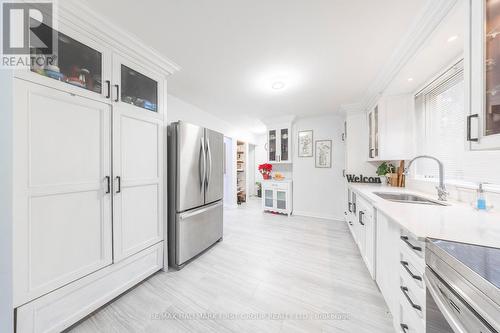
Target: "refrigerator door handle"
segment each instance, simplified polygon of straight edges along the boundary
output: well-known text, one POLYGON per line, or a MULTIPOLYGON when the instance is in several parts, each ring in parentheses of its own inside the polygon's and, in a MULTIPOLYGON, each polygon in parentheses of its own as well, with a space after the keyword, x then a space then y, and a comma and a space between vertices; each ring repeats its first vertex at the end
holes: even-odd
POLYGON ((203 192, 205 184, 206 172, 206 163, 205 146, 204 139, 202 138, 200 139, 201 143, 200 156, 199 162, 199 166, 200 186, 200 191, 203 192))
POLYGON ((208 165, 206 179, 206 190, 208 190, 212 171, 212 155, 210 146, 210 142, 208 138, 206 139, 207 149, 207 153, 208 165))
POLYGON ((202 214, 217 207, 222 205, 221 201, 213 204, 205 206, 203 208, 192 211, 186 212, 179 214, 179 220, 184 220, 194 216, 202 214))

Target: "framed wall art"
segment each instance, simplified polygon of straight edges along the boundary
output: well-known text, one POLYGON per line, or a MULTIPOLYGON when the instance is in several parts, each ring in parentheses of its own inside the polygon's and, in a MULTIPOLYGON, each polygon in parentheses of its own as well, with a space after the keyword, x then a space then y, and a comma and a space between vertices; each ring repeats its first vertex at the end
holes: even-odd
POLYGON ((298 134, 298 157, 312 157, 313 155, 313 130, 306 130, 304 131, 299 131, 298 134))
POLYGON ((332 164, 332 140, 317 140, 315 143, 315 167, 318 168, 331 168, 332 164))

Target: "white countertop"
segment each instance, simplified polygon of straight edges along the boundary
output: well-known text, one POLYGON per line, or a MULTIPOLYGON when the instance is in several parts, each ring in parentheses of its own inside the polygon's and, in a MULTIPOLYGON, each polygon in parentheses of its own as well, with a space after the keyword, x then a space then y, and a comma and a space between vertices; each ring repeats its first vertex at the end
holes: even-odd
POLYGON ((280 180, 273 179, 263 180, 265 179, 260 180, 261 182, 266 183, 276 182, 281 183, 291 183, 292 181, 292 179, 287 178, 280 180))
POLYGON ((348 184, 351 188, 367 200, 379 211, 419 238, 427 237, 500 248, 500 213, 498 208, 491 211, 477 211, 469 204, 451 200, 446 202, 449 206, 430 205, 392 202, 377 196, 374 192, 412 193, 431 199, 436 201, 437 193, 435 196, 402 188, 396 188, 383 185, 363 184, 348 184))

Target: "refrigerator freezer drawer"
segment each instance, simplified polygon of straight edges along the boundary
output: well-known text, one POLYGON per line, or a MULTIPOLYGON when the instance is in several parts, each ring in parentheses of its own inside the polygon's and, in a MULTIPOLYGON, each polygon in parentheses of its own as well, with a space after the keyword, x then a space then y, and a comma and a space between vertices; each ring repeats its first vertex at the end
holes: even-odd
POLYGON ((177 214, 176 219, 177 228, 176 229, 176 264, 179 266, 202 252, 222 238, 223 232, 223 206, 221 200, 219 202, 186 212, 177 214))

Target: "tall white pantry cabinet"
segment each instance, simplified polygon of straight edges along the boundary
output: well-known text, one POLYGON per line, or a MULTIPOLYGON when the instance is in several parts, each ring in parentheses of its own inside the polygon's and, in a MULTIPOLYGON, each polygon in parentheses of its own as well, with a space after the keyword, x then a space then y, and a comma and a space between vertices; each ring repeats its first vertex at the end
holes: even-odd
MULTIPOLYGON (((57 25, 58 62, 55 67, 39 67, 16 71, 14 77, 13 166, 13 297, 16 332, 58 332, 68 327, 166 265, 165 248, 165 164, 166 77, 178 69, 176 65, 162 58, 122 32, 97 18, 85 8, 60 2, 57 25)), ((54 27, 43 26, 48 32, 54 27)))

